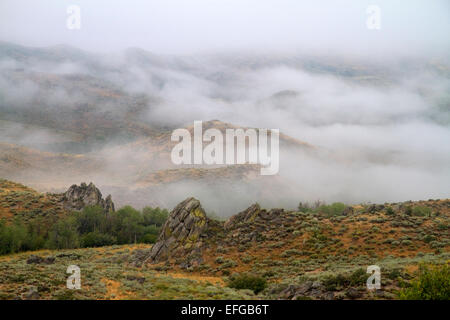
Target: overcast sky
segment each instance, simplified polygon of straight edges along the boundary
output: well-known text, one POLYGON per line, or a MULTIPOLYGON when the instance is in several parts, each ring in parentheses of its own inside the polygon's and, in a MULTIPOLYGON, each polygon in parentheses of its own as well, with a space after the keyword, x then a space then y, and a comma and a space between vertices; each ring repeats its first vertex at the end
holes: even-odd
POLYGON ((116 51, 129 47, 139 47, 158 53, 186 54, 190 53, 245 49, 262 50, 313 50, 367 53, 415 52, 426 50, 438 50, 445 53, 449 51, 450 17, 450 0, 378 0, 314 1, 280 0, 99 0, 0 0, 0 40, 33 46, 43 46, 59 44, 67 44, 93 51, 116 51), (81 8, 81 30, 70 30, 66 29, 67 7, 73 3, 81 8), (369 30, 366 25, 367 16, 366 9, 371 4, 380 6, 381 12, 381 30, 369 30))

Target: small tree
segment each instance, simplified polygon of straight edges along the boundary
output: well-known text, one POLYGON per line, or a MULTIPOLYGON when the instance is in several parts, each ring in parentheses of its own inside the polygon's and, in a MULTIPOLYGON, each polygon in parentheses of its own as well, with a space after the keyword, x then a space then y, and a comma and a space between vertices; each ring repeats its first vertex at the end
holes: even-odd
POLYGON ((67 249, 76 248, 79 246, 79 242, 75 219, 70 218, 66 218, 56 223, 52 228, 49 234, 49 238, 47 244, 48 247, 52 249, 67 249))

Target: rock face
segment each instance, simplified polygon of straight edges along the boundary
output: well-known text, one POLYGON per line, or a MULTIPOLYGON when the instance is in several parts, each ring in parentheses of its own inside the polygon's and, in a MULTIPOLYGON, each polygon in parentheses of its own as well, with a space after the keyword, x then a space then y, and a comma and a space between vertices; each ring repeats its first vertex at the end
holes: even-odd
POLYGON ((61 200, 65 209, 72 210, 81 210, 87 206, 99 206, 103 208, 106 213, 113 212, 115 211, 114 204, 109 194, 104 200, 100 191, 92 182, 88 185, 82 182, 80 186, 73 185, 63 194, 61 200))
POLYGON ((241 227, 244 223, 251 227, 252 223, 261 222, 269 222, 269 220, 271 224, 281 224, 285 222, 286 217, 284 209, 272 209, 268 211, 260 208, 259 204, 255 203, 248 208, 241 212, 236 215, 232 216, 229 220, 225 222, 224 226, 225 230, 232 230, 241 227))
POLYGON ((292 220, 293 218, 282 209, 272 209, 268 211, 262 208, 256 203, 234 216, 224 223, 224 229, 226 233, 225 237, 220 240, 220 245, 235 247, 246 246, 247 248, 260 241, 265 241, 267 232, 272 232, 272 236, 282 239, 286 236, 283 226, 292 224, 292 220))
MULTIPOLYGON (((208 229, 212 221, 206 215, 198 200, 194 198, 188 198, 176 206, 170 214, 162 229, 161 233, 157 241, 145 258, 143 262, 155 263, 171 259, 183 258, 185 264, 196 264, 201 263, 201 253, 206 243, 204 241, 208 236, 208 229)), ((188 268, 188 265, 183 266, 188 268)))
POLYGON ((226 220, 225 225, 224 224, 225 229, 232 229, 232 228, 240 223, 244 222, 253 221, 258 215, 261 211, 260 205, 256 203, 251 206, 245 210, 233 216, 227 221, 226 220))

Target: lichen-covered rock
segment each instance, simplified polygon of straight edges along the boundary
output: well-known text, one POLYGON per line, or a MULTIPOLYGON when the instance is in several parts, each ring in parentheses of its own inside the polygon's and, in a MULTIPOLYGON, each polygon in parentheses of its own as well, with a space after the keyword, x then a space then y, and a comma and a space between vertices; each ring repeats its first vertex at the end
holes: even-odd
POLYGON ((143 262, 149 262, 151 263, 164 261, 173 258, 184 258, 188 261, 196 261, 197 264, 201 262, 201 251, 205 244, 204 240, 207 236, 206 232, 210 219, 208 219, 199 201, 194 198, 188 198, 176 206, 172 211, 163 227, 158 240, 147 255, 143 262))
POLYGON ((272 209, 268 211, 260 208, 259 204, 255 203, 245 210, 232 217, 225 222, 224 226, 225 230, 233 230, 241 227, 245 225, 248 227, 257 226, 256 222, 265 223, 270 222, 271 225, 283 224, 285 222, 289 219, 286 215, 284 209, 272 209))
POLYGON ((92 182, 88 185, 82 182, 80 186, 73 185, 64 193, 60 196, 60 200, 62 203, 64 208, 70 210, 81 210, 87 206, 99 206, 103 208, 106 213, 113 212, 115 211, 114 204, 109 194, 104 200, 100 191, 92 182))

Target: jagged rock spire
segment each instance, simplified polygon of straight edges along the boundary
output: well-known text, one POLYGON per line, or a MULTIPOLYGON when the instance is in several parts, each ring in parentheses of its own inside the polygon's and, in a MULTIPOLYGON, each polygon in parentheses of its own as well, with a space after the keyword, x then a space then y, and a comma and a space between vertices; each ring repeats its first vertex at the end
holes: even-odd
POLYGON ((112 202, 111 195, 108 195, 104 200, 100 191, 92 182, 88 185, 83 182, 80 186, 72 185, 66 192, 62 194, 61 200, 63 203, 64 208, 71 210, 81 210, 87 206, 99 206, 103 208, 106 213, 113 212, 115 211, 114 203, 112 202))

